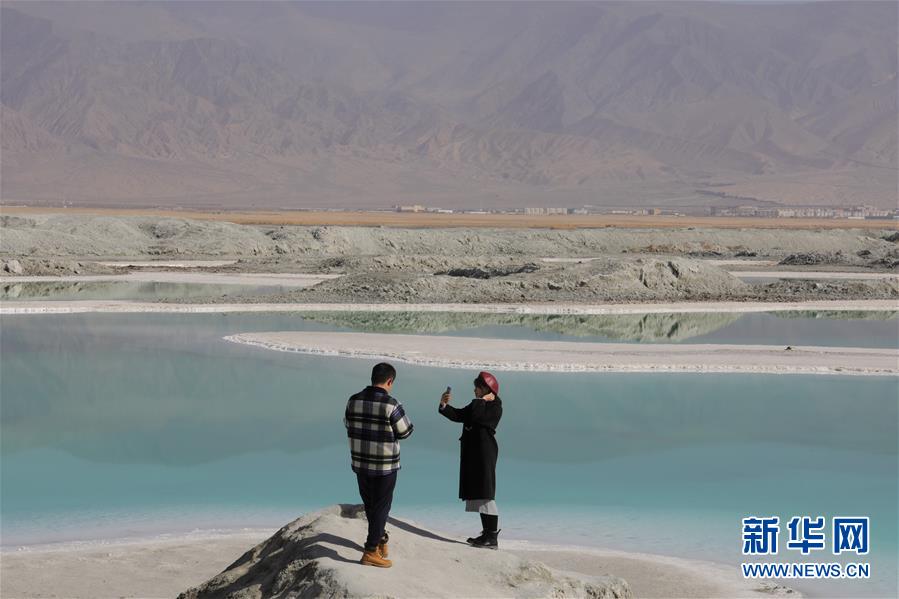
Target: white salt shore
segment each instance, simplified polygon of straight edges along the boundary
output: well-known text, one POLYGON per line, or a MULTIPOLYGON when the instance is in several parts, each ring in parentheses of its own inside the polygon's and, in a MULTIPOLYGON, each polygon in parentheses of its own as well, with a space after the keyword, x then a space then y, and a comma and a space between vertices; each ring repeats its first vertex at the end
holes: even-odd
POLYGON ((450 368, 553 372, 662 372, 893 375, 899 374, 899 350, 886 348, 823 347, 814 346, 792 347, 757 345, 689 344, 646 344, 600 343, 413 335, 290 331, 283 332, 244 333, 225 337, 228 341, 278 351, 352 358, 384 359, 424 366, 450 368))
POLYGON ((28 276, 5 276, 0 279, 2 284, 30 283, 91 282, 143 282, 230 285, 242 285, 310 287, 327 280, 339 277, 341 275, 323 274, 265 273, 216 273, 194 272, 142 271, 136 271, 123 274, 103 275, 28 276))
POLYGON ((810 271, 764 271, 735 270, 727 272, 732 275, 741 278, 749 279, 758 278, 819 280, 899 280, 899 275, 893 273, 871 272, 810 271))
POLYGON ((212 267, 220 267, 237 263, 236 259, 231 260, 188 260, 170 261, 160 260, 156 261, 152 260, 140 261, 129 260, 107 261, 98 262, 98 264, 109 266, 126 267, 147 267, 170 268, 189 268, 212 267))
MULTIPOLYGON (((0 315, 27 314, 114 313, 186 313, 333 312, 446 312, 549 315, 589 315, 675 313, 743 313, 799 311, 899 311, 899 300, 825 300, 790 302, 687 302, 619 304, 529 303, 516 304, 412 303, 212 303, 200 304, 145 302, 122 300, 90 300, 46 301, 0 301, 0 315)), ((8 281, 13 277, 3 277, 0 281, 8 281)))
MULTIPOLYGON (((802 597, 799 593, 769 582, 742 580, 736 567, 673 557, 570 546, 553 546, 521 541, 504 541, 500 552, 488 552, 452 543, 435 542, 390 525, 394 569, 382 570, 358 566, 359 551, 350 547, 365 536, 361 524, 329 529, 331 542, 323 541, 321 565, 344 572, 370 593, 389 589, 392 596, 422 596, 422 588, 430 589, 428 596, 460 596, 472 591, 448 572, 449 566, 469 568, 472 574, 483 568, 483 558, 509 556, 542 563, 554 569, 591 577, 616 576, 625 580, 636 598, 692 597, 697 599, 779 596, 802 597), (433 555, 442 551, 446 556, 433 555)), ((87 546, 44 546, 4 552, 0 564, 0 596, 26 598, 49 597, 91 598, 102 597, 172 597, 217 575, 255 545, 269 537, 275 531, 256 531, 111 542, 87 546)), ((504 596, 516 595, 515 587, 507 587, 504 596)))
MULTIPOLYGON (((722 259, 694 258, 698 261, 717 266, 776 266, 779 262, 778 260, 758 259, 722 259)), ((601 259, 603 256, 588 256, 586 257, 542 257, 541 261, 547 263, 583 263, 601 259)))

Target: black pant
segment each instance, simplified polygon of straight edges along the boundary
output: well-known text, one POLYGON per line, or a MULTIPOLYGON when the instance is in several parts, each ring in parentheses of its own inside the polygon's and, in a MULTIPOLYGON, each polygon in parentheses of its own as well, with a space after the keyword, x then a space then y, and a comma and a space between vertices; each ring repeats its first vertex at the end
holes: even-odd
POLYGON ((366 551, 374 551, 383 536, 392 503, 393 494, 397 478, 397 471, 387 475, 377 475, 373 476, 357 473, 357 478, 360 495, 363 501, 368 522, 368 534, 365 544, 366 551))

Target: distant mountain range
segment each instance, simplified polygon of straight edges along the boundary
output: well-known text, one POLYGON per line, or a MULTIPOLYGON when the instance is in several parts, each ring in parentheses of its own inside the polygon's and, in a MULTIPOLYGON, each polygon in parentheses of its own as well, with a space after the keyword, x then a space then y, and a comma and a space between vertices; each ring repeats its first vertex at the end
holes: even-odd
POLYGON ((513 3, 509 2, 72 2, 3 2, 1 19, 2 201, 6 203, 266 208, 379 207, 413 203, 453 208, 529 206, 692 206, 758 202, 897 206, 897 2, 742 3, 738 2, 513 3))

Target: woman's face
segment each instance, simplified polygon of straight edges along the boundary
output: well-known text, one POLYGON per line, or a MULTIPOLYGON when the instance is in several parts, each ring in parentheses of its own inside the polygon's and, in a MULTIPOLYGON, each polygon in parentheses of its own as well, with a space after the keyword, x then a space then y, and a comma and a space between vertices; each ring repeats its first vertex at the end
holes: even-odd
POLYGON ((474 383, 474 394, 476 398, 481 398, 490 392, 490 390, 484 387, 475 379, 474 383))

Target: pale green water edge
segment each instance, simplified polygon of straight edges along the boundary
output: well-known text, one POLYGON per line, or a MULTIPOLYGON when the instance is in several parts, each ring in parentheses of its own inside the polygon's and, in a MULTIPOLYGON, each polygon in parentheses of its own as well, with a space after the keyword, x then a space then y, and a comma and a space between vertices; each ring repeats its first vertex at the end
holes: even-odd
MULTIPOLYGON (((306 509, 357 500, 341 420, 344 399, 365 384, 370 362, 285 354, 225 343, 221 335, 248 331, 335 328, 285 315, 82 315, 0 318, 0 526, 5 547, 30 543, 248 526, 277 527, 306 509)), ((740 561, 740 518, 746 515, 869 515, 872 519, 873 581, 811 585, 813 592, 837 595, 896 596, 898 399, 896 378, 750 375, 501 373, 506 413, 498 434, 501 451, 498 492, 505 534, 513 537, 696 557, 735 564, 740 561)), ((473 372, 401 366, 396 392, 416 423, 416 433, 406 442, 395 508, 436 526, 467 532, 477 526, 456 501, 458 429, 436 414, 437 395, 449 384, 463 397, 473 372)), ((737 342, 775 335, 808 338, 807 325, 822 338, 837 336, 848 345, 871 345, 868 323, 890 328, 896 321, 835 320, 842 328, 831 331, 819 321, 762 316, 743 334, 733 322, 716 330, 737 342)), ((542 338, 569 337, 553 329, 559 321, 536 332, 532 322, 490 323, 452 329, 449 334, 491 333, 542 338)), ((601 325, 632 331, 631 319, 601 325)), ((607 338, 609 329, 591 329, 587 338, 607 338)))
POLYGON ((30 282, 8 283, 0 279, 0 301, 17 301, 117 300, 152 301, 179 299, 206 299, 212 297, 237 297, 250 295, 283 293, 287 288, 280 286, 262 286, 254 285, 123 281, 88 281, 30 282))

